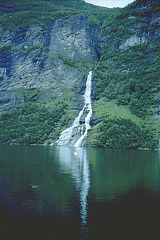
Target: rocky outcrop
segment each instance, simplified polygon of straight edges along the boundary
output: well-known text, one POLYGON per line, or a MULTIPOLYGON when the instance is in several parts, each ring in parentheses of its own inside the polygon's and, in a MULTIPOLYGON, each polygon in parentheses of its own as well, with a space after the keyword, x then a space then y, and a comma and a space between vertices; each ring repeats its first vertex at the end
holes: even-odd
POLYGON ((127 39, 127 40, 120 44, 119 49, 125 49, 130 46, 133 46, 137 44, 141 44, 146 43, 148 42, 146 38, 144 37, 146 36, 138 37, 137 35, 133 35, 133 36, 127 39))
POLYGON ((37 101, 48 102, 61 95, 67 90, 80 91, 82 79, 84 75, 87 75, 89 70, 86 62, 91 62, 98 59, 96 51, 96 40, 94 34, 88 23, 86 16, 75 16, 67 20, 58 20, 48 26, 32 26, 27 29, 19 29, 15 32, 3 32, 2 28, 0 28, 0 95, 0 111, 11 109, 22 104, 32 98, 37 101), (35 89, 37 90, 35 94, 35 89))
MULTIPOLYGON (((134 34, 127 39, 120 43, 122 44, 119 45, 119 49, 125 49, 128 47, 141 44, 146 44, 151 43, 155 41, 159 38, 160 34, 160 29, 156 26, 159 26, 160 22, 160 17, 157 15, 152 15, 149 19, 149 21, 147 18, 147 24, 142 22, 140 22, 129 28, 129 31, 133 32, 134 34)), ((129 16, 128 19, 137 18, 134 16, 129 16)))

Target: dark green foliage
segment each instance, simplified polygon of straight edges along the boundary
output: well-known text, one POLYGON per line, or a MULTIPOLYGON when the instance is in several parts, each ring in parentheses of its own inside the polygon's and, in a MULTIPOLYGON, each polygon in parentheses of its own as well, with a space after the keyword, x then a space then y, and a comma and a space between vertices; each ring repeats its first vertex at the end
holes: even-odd
MULTIPOLYGON (((160 8, 158 1, 137 1, 125 8, 113 19, 109 18, 104 21, 102 28, 102 32, 104 36, 107 36, 106 44, 100 60, 93 74, 95 85, 95 98, 105 97, 106 101, 116 100, 117 105, 126 105, 130 107, 131 113, 136 115, 144 120, 153 114, 153 110, 159 105, 158 95, 160 84, 160 73, 159 69, 160 63, 160 43, 158 34, 160 27, 158 20, 160 8), (136 44, 133 46, 123 46, 123 42, 135 35, 138 38, 143 37, 147 39, 147 44, 145 43, 136 44), (142 6, 147 3, 147 7, 142 6)), ((100 131, 99 145, 117 148, 136 148, 140 147, 145 148, 154 148, 158 147, 158 142, 156 134, 151 130, 143 130, 133 123, 122 120, 115 119, 113 120, 108 119, 103 122, 100 131)))
POLYGON ((160 4, 159 0, 137 0, 132 4, 130 5, 133 7, 140 7, 145 5, 149 5, 150 7, 150 5, 155 6, 160 6, 160 4))
POLYGON ((0 118, 0 131, 1 133, 0 138, 0 142, 3 143, 13 143, 36 144, 41 144, 46 140, 48 136, 54 129, 55 125, 61 118, 64 113, 65 109, 65 106, 61 106, 61 105, 55 110, 50 111, 48 110, 44 107, 38 107, 37 105, 33 104, 27 104, 22 107, 15 110, 7 113, 3 113, 0 118))
POLYGON ((2 54, 6 52, 10 51, 11 47, 10 44, 9 46, 5 46, 0 48, 0 54, 2 54))
POLYGON ((152 134, 147 130, 143 130, 138 126, 136 124, 129 120, 121 119, 106 119, 101 126, 100 130, 101 134, 98 140, 98 144, 99 146, 115 148, 130 148, 134 149, 139 148, 147 148, 154 149, 158 147, 158 140, 155 140, 152 134))
POLYGON ((143 44, 141 45, 137 45, 130 47, 125 50, 121 50, 117 49, 113 50, 106 49, 102 56, 101 60, 95 70, 93 76, 95 80, 96 88, 95 93, 97 98, 105 96, 107 100, 117 99, 117 104, 128 105, 130 106, 131 111, 139 117, 145 118, 150 112, 150 106, 156 107, 156 103, 155 99, 156 93, 152 93, 154 88, 156 90, 160 85, 160 74, 159 70, 160 62, 160 51, 157 44, 151 45, 143 44))
POLYGON ((11 31, 18 28, 26 28, 32 25, 40 25, 44 26, 51 22, 60 19, 66 19, 77 14, 80 15, 86 15, 88 18, 91 26, 96 26, 100 27, 105 19, 111 15, 118 11, 118 9, 110 9, 99 7, 97 7, 79 0, 45 0, 47 1, 41 0, 16 0, 12 1, 12 0, 5 1, 0 0, 0 7, 2 15, 0 17, 0 23, 4 29, 7 29, 11 31))
POLYGON ((73 59, 69 58, 64 58, 60 56, 57 57, 62 60, 64 61, 62 62, 70 67, 77 68, 78 67, 78 63, 73 59))
MULTIPOLYGON (((96 7, 82 1, 74 0, 16 0, 12 1, 0 0, 0 9, 1 13, 0 20, 0 24, 3 28, 14 32, 16 37, 13 43, 18 43, 24 39, 27 28, 31 25, 38 25, 45 26, 45 30, 56 20, 67 19, 72 16, 79 15, 86 15, 91 27, 101 28, 103 36, 107 36, 105 42, 106 42, 99 62, 93 72, 94 84, 94 97, 98 99, 104 96, 107 102, 115 98, 117 105, 126 105, 130 107, 131 112, 139 117, 144 118, 152 114, 152 110, 160 101, 156 99, 160 88, 160 73, 159 69, 160 63, 160 48, 159 44, 160 40, 159 33, 160 24, 157 20, 159 15, 160 9, 158 1, 152 0, 138 0, 131 4, 120 12, 119 9, 111 9, 96 7), (121 47, 124 42, 132 36, 147 37, 148 44, 140 44, 126 48, 121 47), (152 4, 151 7, 141 8, 147 2, 152 4)), ((25 105, 25 107, 1 115, 1 135, 0 142, 4 143, 42 143, 46 140, 48 135, 52 132, 56 124, 64 113, 64 106, 59 106, 57 110, 52 112, 34 105, 25 105)), ((135 148, 142 147, 153 148, 157 147, 157 142, 154 138, 154 134, 146 130, 141 128, 131 121, 122 119, 105 119, 102 124, 100 130, 99 146, 118 148, 135 148)), ((6 53, 11 62, 10 51, 12 46, 0 48, 1 59, 6 58, 6 53)), ((78 68, 78 63, 72 59, 61 58, 65 64, 71 67, 78 68)), ((6 65, 1 67, 6 67, 9 75, 10 67, 7 60, 6 65)), ((36 102, 37 96, 37 92, 31 100, 36 102)), ((69 119, 65 118, 61 123, 65 125, 69 119)))
POLYGON ((150 5, 148 0, 147 1, 150 7, 142 6, 142 8, 140 8, 141 4, 138 0, 136 5, 136 3, 131 4, 127 7, 121 10, 120 14, 118 14, 113 18, 108 18, 104 21, 103 26, 103 35, 107 35, 108 37, 108 42, 113 46, 117 48, 118 48, 120 43, 128 38, 133 35, 136 34, 140 37, 141 37, 145 34, 149 35, 153 37, 154 36, 156 31, 160 26, 159 21, 155 21, 155 20, 151 21, 153 16, 158 18, 159 17, 160 7, 160 3, 156 4, 150 5))

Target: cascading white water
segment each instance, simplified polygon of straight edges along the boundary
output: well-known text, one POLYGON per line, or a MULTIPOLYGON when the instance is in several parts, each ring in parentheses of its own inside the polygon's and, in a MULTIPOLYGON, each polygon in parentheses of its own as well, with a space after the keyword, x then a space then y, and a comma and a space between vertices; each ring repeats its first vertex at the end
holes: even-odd
POLYGON ((88 130, 91 128, 90 123, 90 119, 92 115, 91 95, 91 87, 92 73, 90 70, 88 77, 87 77, 85 94, 84 95, 84 106, 82 110, 80 111, 78 116, 74 121, 71 127, 68 128, 64 130, 61 134, 59 138, 56 142, 56 144, 61 146, 66 145, 71 145, 75 147, 81 147, 84 139, 87 135, 88 130), (85 113, 88 112, 87 116, 85 118, 85 122, 82 126, 82 124, 80 124, 80 120, 85 113), (76 136, 79 135, 80 133, 80 138, 79 136, 78 141, 76 136), (83 131, 84 129, 85 127, 85 131, 83 131), (75 142, 74 140, 75 138, 75 142))
POLYGON ((74 145, 74 147, 78 147, 81 146, 83 140, 86 136, 89 129, 91 128, 90 123, 90 119, 92 115, 92 111, 91 98, 91 84, 92 76, 92 72, 89 72, 89 73, 86 84, 86 88, 84 96, 85 102, 84 108, 83 109, 87 108, 88 112, 89 111, 85 119, 85 125, 84 123, 85 128, 85 132, 84 133, 78 140, 74 145))

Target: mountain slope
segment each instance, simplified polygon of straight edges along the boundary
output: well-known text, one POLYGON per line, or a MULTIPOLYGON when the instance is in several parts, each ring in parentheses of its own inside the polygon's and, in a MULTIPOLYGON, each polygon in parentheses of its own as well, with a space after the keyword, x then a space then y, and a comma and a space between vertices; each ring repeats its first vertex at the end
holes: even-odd
POLYGON ((86 77, 89 71, 98 59, 99 48, 97 43, 99 28, 105 15, 106 19, 110 13, 118 11, 102 8, 98 8, 80 1, 45 1, 41 0, 35 1, 27 0, 5 1, 1 0, 0 3, 1 14, 0 19, 0 56, 0 111, 3 113, 1 119, 1 142, 36 143, 42 143, 47 139, 50 132, 55 131, 54 138, 70 122, 72 121, 81 106, 86 77), (61 112, 58 121, 47 117, 51 112, 55 117, 55 111, 61 112), (42 109, 47 116, 40 117, 42 109), (38 129, 39 121, 43 125, 42 129, 38 129), (15 113, 19 117, 17 123, 14 117, 15 113), (43 108, 44 104, 48 111, 43 108), (48 123, 49 129, 45 128, 48 123), (31 113, 33 108, 34 116, 31 113), (5 111, 11 111, 9 114, 5 111), (32 119, 32 125, 29 119, 32 119), (13 110, 16 108, 20 110, 13 110))
POLYGON ((64 128, 70 125, 80 109, 81 109, 86 78, 89 70, 93 69, 93 90, 92 96, 94 112, 92 119, 92 126, 88 140, 91 146, 98 146, 118 148, 157 148, 160 128, 159 109, 159 97, 160 87, 159 64, 160 6, 157 0, 144 0, 136 1, 120 11, 120 9, 110 9, 93 6, 82 1, 45 1, 41 0, 35 1, 18 1, 1 1, 0 34, 1 38, 0 43, 0 81, 1 87, 0 100, 2 135, 1 142, 10 143, 43 143, 46 139, 48 143, 53 142, 64 128), (54 115, 58 110, 58 118, 54 115), (16 123, 15 114, 19 119, 16 123), (43 117, 40 112, 44 112, 43 117))
POLYGON ((125 8, 121 12, 112 22, 105 21, 103 25, 103 35, 106 36, 106 42, 103 53, 98 65, 95 69, 94 74, 95 85, 94 96, 98 100, 95 104, 95 112, 99 118, 103 118, 100 124, 94 127, 92 138, 99 139, 99 145, 114 147, 127 147, 132 148, 143 147, 147 147, 151 148, 158 147, 158 143, 160 127, 159 110, 160 75, 159 69, 160 59, 159 49, 160 31, 160 7, 158 1, 138 1, 125 8), (142 136, 137 139, 137 128, 139 128, 138 133, 142 136), (112 125, 116 125, 116 130, 111 129, 112 125), (108 122, 114 122, 109 126, 105 125, 108 122), (127 121, 131 121, 130 128, 127 121), (102 111, 105 107, 107 111, 102 111), (121 129, 124 124, 125 129, 121 129), (125 130, 129 128, 129 133, 125 130), (115 117, 119 118, 116 121, 115 117), (128 143, 125 139, 128 138, 128 143), (101 109, 99 106, 101 103, 101 109))

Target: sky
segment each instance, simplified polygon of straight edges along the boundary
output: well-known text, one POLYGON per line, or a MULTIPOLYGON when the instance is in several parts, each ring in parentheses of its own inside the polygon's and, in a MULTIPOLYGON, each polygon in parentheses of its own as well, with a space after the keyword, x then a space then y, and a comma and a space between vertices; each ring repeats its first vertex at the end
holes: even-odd
POLYGON ((128 5, 130 3, 134 2, 134 0, 85 0, 85 2, 90 3, 95 5, 100 6, 111 8, 116 7, 124 7, 128 5))

